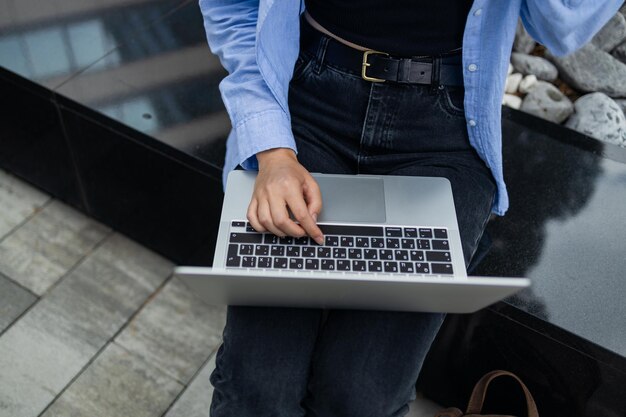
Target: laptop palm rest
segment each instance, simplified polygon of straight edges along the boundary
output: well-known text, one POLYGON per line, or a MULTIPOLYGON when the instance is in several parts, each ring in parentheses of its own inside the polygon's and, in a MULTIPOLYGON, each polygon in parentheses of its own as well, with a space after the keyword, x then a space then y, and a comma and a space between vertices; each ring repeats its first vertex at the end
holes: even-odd
POLYGON ((318 222, 343 222, 384 223, 386 219, 384 185, 384 180, 380 178, 357 177, 349 178, 329 175, 319 176, 313 175, 320 186, 323 200, 323 207, 318 222))

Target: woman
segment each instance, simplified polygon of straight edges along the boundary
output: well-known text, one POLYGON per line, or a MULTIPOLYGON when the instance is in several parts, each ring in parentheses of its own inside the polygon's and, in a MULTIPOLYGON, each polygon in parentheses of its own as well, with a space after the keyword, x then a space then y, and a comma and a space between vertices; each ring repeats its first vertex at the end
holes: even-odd
MULTIPOLYGON (((219 86, 233 126, 228 142, 224 177, 237 166, 259 170, 247 217, 255 229, 281 235, 323 237, 315 222, 322 208, 321 194, 309 171, 333 173, 441 176, 448 178, 452 186, 466 264, 470 262, 491 212, 503 216, 508 205, 501 164, 500 102, 517 20, 520 16, 531 35, 561 56, 584 44, 616 12, 622 1, 528 0, 367 1, 309 0, 305 2, 264 0, 256 1, 200 0, 209 44, 229 73, 219 86), (298 224, 289 219, 287 208, 294 213, 298 224)), ((219 350, 211 380, 215 388, 211 412, 212 417, 231 416, 401 416, 407 413, 422 362, 443 320, 442 314, 247 307, 229 307, 223 343, 219 350)))

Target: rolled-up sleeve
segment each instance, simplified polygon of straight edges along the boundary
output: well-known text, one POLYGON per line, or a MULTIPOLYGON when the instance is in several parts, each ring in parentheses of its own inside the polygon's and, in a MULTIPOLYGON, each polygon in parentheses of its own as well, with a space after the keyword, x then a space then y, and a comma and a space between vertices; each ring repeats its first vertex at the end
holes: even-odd
POLYGON ((199 4, 202 12, 207 39, 211 52, 217 55, 228 74, 220 83, 219 89, 237 139, 234 151, 238 162, 246 169, 257 169, 256 153, 269 149, 281 147, 296 150, 289 115, 278 103, 261 74, 256 59, 257 24, 259 9, 259 0, 200 0, 199 4))

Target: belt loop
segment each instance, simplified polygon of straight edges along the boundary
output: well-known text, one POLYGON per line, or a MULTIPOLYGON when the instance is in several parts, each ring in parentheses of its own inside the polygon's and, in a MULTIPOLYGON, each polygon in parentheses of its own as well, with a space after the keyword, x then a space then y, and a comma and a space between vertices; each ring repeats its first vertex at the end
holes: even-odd
POLYGON ((324 61, 325 55, 330 39, 328 36, 322 35, 317 49, 315 61, 316 61, 313 70, 317 76, 321 71, 322 65, 324 61))
POLYGON ((431 80, 430 93, 435 94, 440 84, 440 76, 441 56, 434 56, 432 64, 431 80))

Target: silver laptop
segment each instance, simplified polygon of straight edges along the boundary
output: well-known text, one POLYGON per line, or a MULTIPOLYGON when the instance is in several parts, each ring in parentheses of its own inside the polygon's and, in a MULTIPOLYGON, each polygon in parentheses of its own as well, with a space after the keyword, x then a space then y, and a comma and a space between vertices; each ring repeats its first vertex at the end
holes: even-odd
POLYGON ((531 285, 526 278, 467 277, 450 182, 446 178, 393 176, 312 174, 320 186, 324 205, 317 222, 325 237, 325 245, 319 245, 310 238, 280 238, 270 233, 257 233, 245 219, 257 172, 237 170, 229 173, 212 267, 176 267, 175 274, 197 295, 208 304, 338 308, 463 313, 473 312, 531 285))

